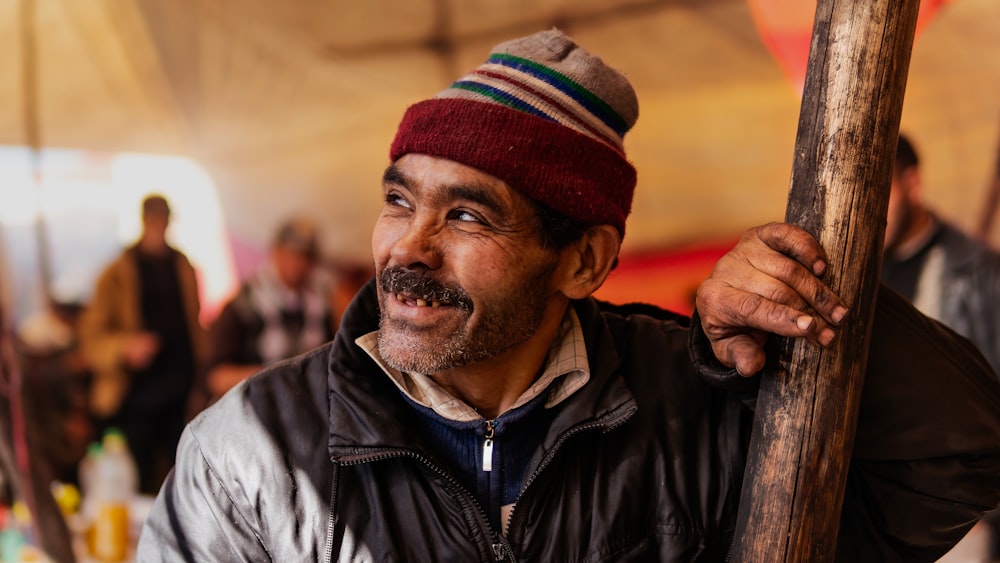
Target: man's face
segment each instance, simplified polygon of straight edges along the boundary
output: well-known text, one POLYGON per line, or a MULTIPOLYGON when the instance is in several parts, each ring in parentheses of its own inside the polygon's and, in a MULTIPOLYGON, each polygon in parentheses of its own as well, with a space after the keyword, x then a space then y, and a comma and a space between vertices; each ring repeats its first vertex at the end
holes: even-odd
POLYGON ((143 219, 143 234, 146 238, 160 242, 164 241, 169 224, 169 213, 153 211, 155 212, 145 212, 142 217, 143 219))
POLYGON ((278 275, 284 285, 292 290, 298 290, 304 287, 315 264, 314 258, 307 253, 288 246, 279 244, 272 249, 272 260, 278 275))
POLYGON ((380 353, 387 363, 400 370, 429 374, 490 359, 517 347, 534 335, 554 299, 553 274, 557 269, 560 253, 541 247, 536 216, 529 200, 495 177, 456 162, 417 154, 405 155, 387 169, 383 182, 384 206, 373 232, 373 249, 381 312, 379 342, 380 353))
POLYGON ((887 212, 887 219, 884 243, 884 248, 887 253, 893 252, 901 243, 905 242, 904 237, 910 227, 913 220, 913 208, 915 169, 911 167, 905 170, 894 169, 893 173, 887 212))

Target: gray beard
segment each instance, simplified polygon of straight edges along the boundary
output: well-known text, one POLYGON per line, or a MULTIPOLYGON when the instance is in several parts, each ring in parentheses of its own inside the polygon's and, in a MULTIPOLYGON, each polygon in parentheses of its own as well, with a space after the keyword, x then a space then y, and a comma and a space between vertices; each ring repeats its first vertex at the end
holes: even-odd
MULTIPOLYGON (((444 370, 458 368, 497 357, 529 339, 541 325, 550 296, 550 277, 558 262, 554 260, 541 266, 536 273, 510 289, 502 299, 481 305, 483 315, 474 327, 463 322, 463 329, 444 336, 435 335, 424 337, 411 331, 403 324, 395 323, 381 312, 378 342, 380 355, 387 365, 404 372, 412 372, 430 375, 444 370)), ((473 312, 470 298, 468 309, 460 308, 469 320, 473 312)), ((380 300, 393 299, 391 291, 381 291, 380 300)), ((463 295, 468 295, 459 288, 453 288, 463 295)))

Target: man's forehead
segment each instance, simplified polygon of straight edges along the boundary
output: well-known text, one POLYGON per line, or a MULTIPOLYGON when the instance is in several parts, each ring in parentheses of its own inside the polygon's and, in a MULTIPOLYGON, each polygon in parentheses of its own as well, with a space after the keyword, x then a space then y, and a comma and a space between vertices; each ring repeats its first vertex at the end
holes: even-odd
POLYGON ((458 162, 442 158, 419 154, 409 154, 401 158, 387 168, 383 176, 383 185, 399 185, 417 194, 432 189, 442 196, 479 201, 485 204, 497 205, 506 200, 516 201, 520 200, 529 201, 527 197, 512 188, 504 181, 490 174, 458 162))
POLYGON ((391 164, 387 167, 384 178, 385 181, 396 181, 403 180, 412 182, 427 176, 463 178, 491 184, 502 184, 506 186, 506 182, 488 173, 457 161, 445 158, 422 154, 407 154, 391 164))

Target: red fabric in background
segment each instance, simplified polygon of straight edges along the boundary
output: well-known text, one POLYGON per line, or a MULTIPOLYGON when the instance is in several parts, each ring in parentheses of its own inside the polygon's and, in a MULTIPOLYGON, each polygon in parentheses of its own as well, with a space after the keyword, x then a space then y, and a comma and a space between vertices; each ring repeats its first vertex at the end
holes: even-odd
MULTIPOLYGON (((803 91, 815 12, 815 3, 798 0, 748 0, 752 18, 764 44, 775 58, 798 95, 803 91)), ((915 34, 915 40, 940 8, 952 0, 921 0, 915 34)))
POLYGON ((597 298, 616 303, 640 302, 653 304, 679 313, 688 314, 692 313, 694 295, 698 286, 710 273, 718 259, 734 246, 739 237, 724 240, 699 242, 658 252, 623 255, 605 283, 595 294, 597 298))

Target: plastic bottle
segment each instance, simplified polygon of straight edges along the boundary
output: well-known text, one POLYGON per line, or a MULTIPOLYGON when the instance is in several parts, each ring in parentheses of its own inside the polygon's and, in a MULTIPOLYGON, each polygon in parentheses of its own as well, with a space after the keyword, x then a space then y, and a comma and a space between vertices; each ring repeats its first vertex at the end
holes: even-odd
POLYGON ((97 463, 103 452, 103 448, 100 442, 92 442, 88 444, 86 454, 80 461, 78 465, 78 480, 81 497, 79 512, 67 518, 67 524, 73 534, 85 538, 89 543, 92 525, 96 514, 95 499, 93 492, 93 484, 97 463))
POLYGON ((101 455, 97 457, 89 483, 88 504, 93 511, 89 535, 90 552, 95 559, 107 563, 124 561, 128 555, 130 546, 129 527, 129 506, 137 493, 138 483, 137 469, 123 434, 116 429, 110 429, 104 434, 101 455))
POLYGON ((80 461, 78 465, 78 481, 81 494, 85 499, 90 491, 96 464, 103 451, 102 442, 92 442, 88 444, 85 456, 80 461))

